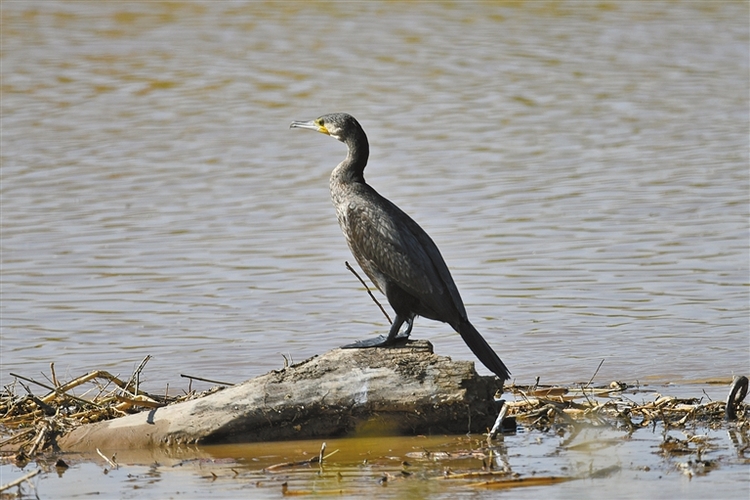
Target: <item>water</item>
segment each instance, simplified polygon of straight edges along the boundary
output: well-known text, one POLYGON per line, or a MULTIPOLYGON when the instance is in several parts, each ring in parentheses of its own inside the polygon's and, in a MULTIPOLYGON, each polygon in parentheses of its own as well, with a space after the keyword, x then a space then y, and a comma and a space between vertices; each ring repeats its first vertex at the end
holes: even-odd
MULTIPOLYGON (((367 180, 421 223, 441 248, 472 319, 520 381, 587 381, 603 358, 599 379, 686 381, 748 373, 748 6, 740 2, 512 3, 336 3, 332 4, 203 2, 176 3, 5 2, 2 12, 2 385, 12 382, 11 372, 37 377, 54 361, 59 378, 70 378, 97 368, 127 375, 146 354, 155 356, 144 372, 148 389, 186 385, 179 372, 237 382, 283 365, 283 355, 298 360, 387 330, 386 321, 343 264, 350 257, 329 202, 327 176, 346 152, 342 144, 313 132, 287 129, 290 121, 345 110, 359 118, 372 141, 367 180)), ((474 357, 447 325, 418 319, 413 335, 434 341, 438 353, 469 360, 474 357)))
MULTIPOLYGON (((483 463, 492 462, 496 471, 509 470, 526 478, 562 477, 573 479, 553 486, 517 487, 504 493, 513 498, 599 498, 603 495, 620 499, 663 498, 710 498, 747 499, 747 467, 726 431, 708 430, 698 438, 707 444, 701 459, 710 464, 705 471, 698 470, 691 478, 686 472, 696 455, 664 455, 659 447, 664 438, 660 432, 643 429, 630 436, 622 431, 598 428, 581 430, 574 440, 535 431, 506 436, 493 445, 494 460, 488 458, 486 445, 480 436, 438 436, 388 437, 327 440, 323 470, 316 464, 272 468, 281 464, 308 460, 319 455, 322 441, 241 444, 192 448, 119 451, 115 458, 120 467, 115 470, 94 453, 88 456, 69 455, 64 457, 70 468, 66 470, 47 470, 33 481, 34 491, 26 484, 27 498, 33 498, 32 490, 41 498, 206 498, 235 498, 276 499, 282 496, 282 484, 286 483, 293 496, 318 496, 354 499, 376 498, 393 499, 494 499, 504 495, 496 489, 477 485, 485 481, 508 479, 508 476, 461 478, 460 473, 481 473, 483 463), (469 455, 472 451, 483 452, 485 456, 469 455)), ((37 469, 32 462, 24 471, 6 469, 7 481, 37 469)), ((670 437, 685 441, 687 433, 672 431, 670 437)))

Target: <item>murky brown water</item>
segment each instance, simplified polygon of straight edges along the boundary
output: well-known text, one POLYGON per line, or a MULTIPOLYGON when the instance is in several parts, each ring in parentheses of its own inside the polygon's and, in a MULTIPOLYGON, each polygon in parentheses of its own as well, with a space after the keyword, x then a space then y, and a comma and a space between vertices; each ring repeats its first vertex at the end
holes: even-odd
MULTIPOLYGON (((53 361, 61 379, 99 368, 126 375, 148 354, 155 356, 145 370, 147 389, 186 387, 180 373, 238 382, 282 365, 284 354, 298 360, 386 329, 385 320, 343 265, 350 258, 328 199, 328 174, 346 152, 331 138, 286 128, 291 121, 344 110, 358 117, 371 138, 370 182, 419 221, 441 247, 476 327, 494 345, 518 380, 587 381, 603 358, 599 379, 688 381, 747 373, 749 367, 748 110, 748 7, 746 2, 667 2, 365 3, 105 2, 4 1, 2 8, 2 278, 0 383, 10 383, 10 371, 36 377, 53 361)), ((418 319, 413 335, 434 341, 436 353, 474 359, 448 326, 418 319)))

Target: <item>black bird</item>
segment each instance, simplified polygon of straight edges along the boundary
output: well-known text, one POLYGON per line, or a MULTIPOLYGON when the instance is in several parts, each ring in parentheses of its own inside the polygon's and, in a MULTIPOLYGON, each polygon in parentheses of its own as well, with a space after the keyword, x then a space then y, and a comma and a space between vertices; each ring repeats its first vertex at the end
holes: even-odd
POLYGON ((503 362, 469 321, 460 294, 436 245, 424 230, 409 216, 366 183, 363 174, 369 155, 369 145, 365 132, 355 118, 345 113, 325 114, 311 122, 295 121, 289 127, 310 129, 326 134, 346 144, 348 148, 348 155, 332 172, 330 179, 330 190, 338 221, 351 251, 358 263, 380 291, 386 296, 396 315, 387 337, 381 335, 375 339, 357 342, 343 347, 356 348, 388 346, 409 337, 416 315, 447 323, 460 334, 467 345, 482 363, 502 380, 508 380, 510 373, 503 362), (405 321, 408 326, 400 336, 399 331, 405 321))

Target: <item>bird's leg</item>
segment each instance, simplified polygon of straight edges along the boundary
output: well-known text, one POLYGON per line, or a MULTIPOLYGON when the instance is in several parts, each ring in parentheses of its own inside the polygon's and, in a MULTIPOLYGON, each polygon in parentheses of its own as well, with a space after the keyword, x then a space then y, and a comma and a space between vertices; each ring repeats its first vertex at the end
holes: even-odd
MULTIPOLYGON (((399 341, 408 339, 410 335, 413 325, 414 317, 412 316, 404 319, 403 321, 406 322, 407 326, 404 332, 399 335, 397 330, 395 338, 393 340, 399 341)), ((389 331, 389 339, 391 334, 389 331)), ((400 325, 399 328, 400 330, 400 325)))
POLYGON ((383 347, 407 340, 411 331, 413 322, 413 317, 407 318, 401 316, 397 314, 389 331, 388 336, 381 335, 373 339, 359 341, 342 346, 342 348, 360 348, 383 347), (403 335, 398 335, 400 329, 404 322, 407 322, 407 327, 403 335))

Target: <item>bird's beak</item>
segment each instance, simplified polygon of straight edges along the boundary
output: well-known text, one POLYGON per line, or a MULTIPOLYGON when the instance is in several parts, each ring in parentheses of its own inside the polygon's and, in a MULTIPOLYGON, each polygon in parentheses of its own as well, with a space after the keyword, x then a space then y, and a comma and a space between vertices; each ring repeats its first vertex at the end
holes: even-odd
POLYGON ((309 129, 314 130, 327 135, 330 135, 329 131, 327 130, 325 126, 319 123, 319 120, 315 120, 311 121, 293 121, 290 126, 290 128, 298 128, 309 129))

